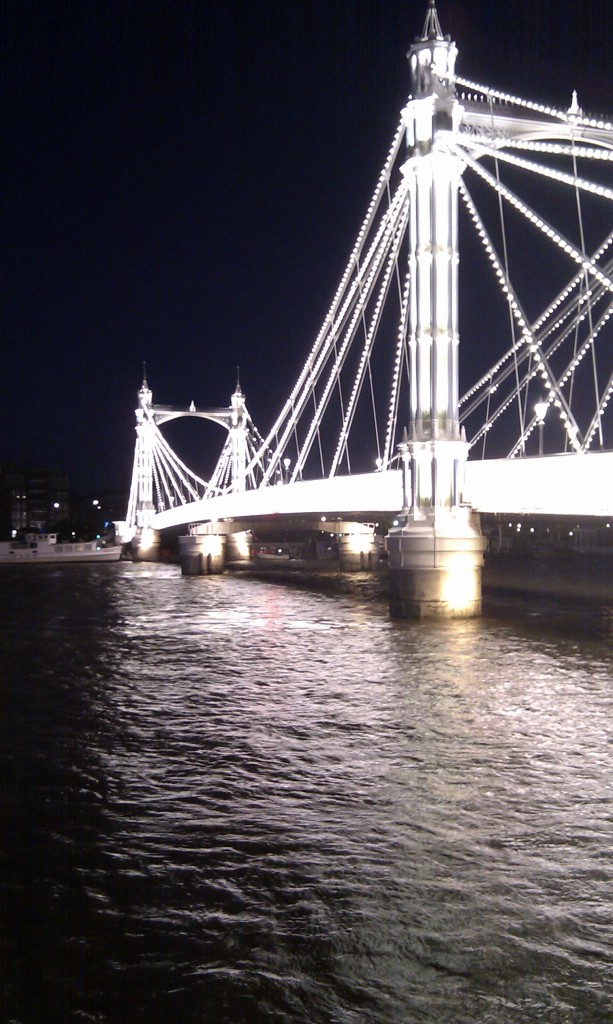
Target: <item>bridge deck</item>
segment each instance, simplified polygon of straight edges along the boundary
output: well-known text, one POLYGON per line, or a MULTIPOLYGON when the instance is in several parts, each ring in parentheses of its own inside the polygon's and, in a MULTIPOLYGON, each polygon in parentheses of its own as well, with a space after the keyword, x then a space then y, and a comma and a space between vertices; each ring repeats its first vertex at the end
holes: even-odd
MULTIPOLYGON (((613 515, 613 451, 589 454, 573 454, 506 460, 469 461, 466 467, 465 500, 478 511, 488 513, 606 516, 613 515)), ((402 472, 398 470, 271 486, 189 503, 156 514, 152 526, 158 530, 192 523, 228 519, 248 520, 276 516, 303 516, 317 518, 333 516, 370 521, 382 515, 398 513, 402 507, 402 472)))

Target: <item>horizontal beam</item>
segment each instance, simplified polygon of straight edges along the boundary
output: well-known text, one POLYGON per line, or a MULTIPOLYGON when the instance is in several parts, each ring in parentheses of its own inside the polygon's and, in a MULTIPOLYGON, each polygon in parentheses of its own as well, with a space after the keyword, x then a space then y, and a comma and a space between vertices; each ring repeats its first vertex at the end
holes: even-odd
POLYGON ((160 424, 165 423, 178 418, 200 418, 215 422, 225 427, 229 427, 231 423, 233 412, 233 408, 223 408, 207 410, 185 409, 181 409, 163 406, 153 405, 150 408, 155 424, 160 424))

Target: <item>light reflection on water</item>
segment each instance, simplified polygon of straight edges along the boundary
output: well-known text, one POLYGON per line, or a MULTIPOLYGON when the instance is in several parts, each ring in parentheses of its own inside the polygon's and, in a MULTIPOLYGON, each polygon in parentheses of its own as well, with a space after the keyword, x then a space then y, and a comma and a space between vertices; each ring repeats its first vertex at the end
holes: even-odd
POLYGON ((605 1021, 613 1019, 613 890, 612 647, 604 642, 510 618, 422 625, 390 621, 384 604, 353 595, 335 596, 234 577, 182 579, 174 567, 123 565, 2 573, 6 787, 3 816, 6 862, 5 1017, 23 1021, 145 1021, 448 1022, 605 1021))

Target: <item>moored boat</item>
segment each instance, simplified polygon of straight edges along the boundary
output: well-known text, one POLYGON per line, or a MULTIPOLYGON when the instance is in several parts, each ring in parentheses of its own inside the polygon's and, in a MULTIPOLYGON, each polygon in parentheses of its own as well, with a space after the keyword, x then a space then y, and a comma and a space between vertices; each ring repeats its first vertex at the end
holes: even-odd
POLYGON ((51 533, 30 533, 22 540, 0 542, 0 564, 87 562, 105 562, 120 560, 122 550, 121 545, 106 545, 100 540, 64 543, 58 543, 57 534, 51 533))

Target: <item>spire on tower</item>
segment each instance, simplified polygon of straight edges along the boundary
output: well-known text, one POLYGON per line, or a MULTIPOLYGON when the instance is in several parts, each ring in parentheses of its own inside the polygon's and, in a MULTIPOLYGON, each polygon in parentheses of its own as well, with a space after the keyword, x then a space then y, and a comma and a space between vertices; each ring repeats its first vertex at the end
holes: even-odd
POLYGON ((437 39, 443 39, 440 23, 437 12, 435 0, 429 0, 428 8, 421 38, 422 41, 437 39))
POLYGON ((152 393, 148 385, 146 375, 146 364, 143 360, 143 380, 141 388, 138 394, 139 400, 139 405, 141 409, 150 406, 152 402, 152 393))
POLYGON ((572 97, 571 105, 569 108, 568 113, 571 115, 581 115, 582 111, 579 105, 578 98, 576 90, 573 90, 572 97))
POLYGON ((438 16, 435 0, 429 0, 426 17, 421 37, 417 38, 407 55, 409 59, 411 70, 412 98, 419 99, 435 97, 439 105, 437 125, 441 128, 442 122, 440 114, 447 118, 448 123, 447 127, 451 127, 452 106, 455 101, 455 92, 454 85, 455 73, 454 69, 457 49, 450 36, 443 36, 438 16), (449 109, 443 111, 441 105, 444 101, 449 109))

